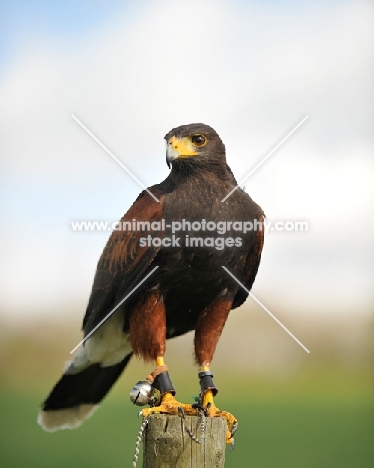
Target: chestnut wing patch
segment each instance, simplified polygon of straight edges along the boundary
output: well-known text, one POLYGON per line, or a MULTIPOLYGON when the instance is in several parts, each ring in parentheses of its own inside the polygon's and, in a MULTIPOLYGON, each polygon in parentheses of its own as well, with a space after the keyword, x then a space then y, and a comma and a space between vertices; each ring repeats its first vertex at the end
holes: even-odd
MULTIPOLYGON (((83 323, 83 328, 86 336, 126 295, 130 293, 133 289, 145 275, 150 266, 154 261, 161 247, 140 246, 140 237, 145 237, 152 233, 146 230, 134 230, 117 230, 112 233, 99 260, 89 301, 83 323)), ((121 225, 125 222, 140 221, 149 222, 160 221, 163 217, 163 194, 155 193, 161 202, 156 201, 144 190, 121 220, 121 225)), ((161 231, 153 234, 161 237, 165 234, 161 231)))

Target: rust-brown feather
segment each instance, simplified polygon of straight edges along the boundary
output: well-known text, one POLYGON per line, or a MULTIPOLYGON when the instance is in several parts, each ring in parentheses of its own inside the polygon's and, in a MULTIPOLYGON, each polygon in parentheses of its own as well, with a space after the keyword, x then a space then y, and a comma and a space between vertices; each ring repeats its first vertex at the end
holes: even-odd
POLYGON ((155 361, 157 357, 164 357, 166 338, 166 315, 164 302, 158 291, 154 291, 145 298, 141 298, 135 307, 131 314, 129 327, 131 344, 134 354, 141 357, 146 361, 155 361))
MULTIPOLYGON (((142 231, 132 230, 128 231, 114 230, 110 237, 99 260, 90 298, 83 323, 84 331, 86 335, 110 312, 112 308, 136 286, 152 263, 160 249, 156 247, 140 247, 140 238, 152 234, 148 231, 142 231)), ((120 223, 131 222, 134 218, 138 221, 157 221, 162 219, 164 198, 163 194, 154 189, 154 195, 159 198, 159 203, 145 191, 141 193, 129 210, 121 219, 120 223)), ((161 232, 157 236, 162 237, 165 233, 161 232)))
POLYGON ((199 316, 196 326, 194 343, 195 345, 195 356, 197 364, 200 366, 211 363, 217 344, 222 332, 232 305, 232 300, 223 299, 219 299, 208 305, 199 316))

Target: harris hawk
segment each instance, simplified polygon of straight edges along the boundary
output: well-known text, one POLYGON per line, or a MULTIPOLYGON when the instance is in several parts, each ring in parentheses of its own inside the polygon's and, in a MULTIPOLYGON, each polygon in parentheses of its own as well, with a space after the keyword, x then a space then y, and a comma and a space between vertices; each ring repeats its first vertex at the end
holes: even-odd
MULTIPOLYGON (((203 408, 208 416, 225 417, 228 423, 226 439, 229 444, 237 425, 236 419, 230 413, 217 409, 213 399, 217 392, 210 367, 216 347, 230 310, 240 306, 249 295, 221 266, 226 267, 249 291, 257 275, 263 244, 263 210, 239 187, 227 199, 221 201, 238 185, 226 161, 225 146, 216 131, 207 125, 196 123, 173 128, 166 136, 166 159, 171 172, 164 181, 142 192, 121 220, 121 225, 128 226, 135 221, 141 223, 143 229, 120 229, 113 231, 99 261, 83 324, 85 341, 43 404, 37 422, 47 431, 77 427, 96 409, 129 362, 133 354, 154 363, 157 368, 147 377, 150 406, 142 411, 144 417, 154 412, 177 414, 182 409, 185 414, 198 414, 197 406, 179 403, 175 398, 175 391, 164 361, 167 340, 195 329, 194 342, 196 363, 199 367, 200 399, 198 406, 203 408), (254 229, 238 231, 232 228, 252 223, 254 229), (138 287, 139 283, 156 267, 155 271, 138 287), (121 305, 107 318, 110 313, 122 301, 121 305)), ((142 389, 134 387, 132 401, 144 405, 142 389)))

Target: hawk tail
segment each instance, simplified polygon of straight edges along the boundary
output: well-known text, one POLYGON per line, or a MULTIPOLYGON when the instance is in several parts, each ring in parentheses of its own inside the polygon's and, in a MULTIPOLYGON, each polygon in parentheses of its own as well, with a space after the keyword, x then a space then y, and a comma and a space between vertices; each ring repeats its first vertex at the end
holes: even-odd
POLYGON ((55 386, 48 397, 43 404, 38 416, 38 424, 46 431, 51 432, 61 429, 72 429, 81 425, 98 407, 100 403, 109 391, 121 374, 130 360, 133 353, 129 353, 122 361, 110 366, 103 366, 99 363, 94 363, 80 369, 74 369, 74 366, 70 366, 55 386))

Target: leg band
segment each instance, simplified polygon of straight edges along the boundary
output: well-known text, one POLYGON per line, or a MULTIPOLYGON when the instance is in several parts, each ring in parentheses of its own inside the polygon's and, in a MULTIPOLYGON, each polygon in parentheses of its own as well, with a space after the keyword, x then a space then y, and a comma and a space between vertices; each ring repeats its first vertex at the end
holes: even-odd
POLYGON ((218 392, 218 390, 214 383, 213 378, 213 373, 210 371, 203 371, 198 373, 198 376, 200 380, 201 394, 203 395, 207 392, 205 391, 211 390, 215 397, 218 392))
POLYGON ((168 371, 164 371, 156 376, 152 385, 152 386, 160 392, 160 393, 161 398, 165 393, 169 392, 173 394, 174 396, 176 392, 170 379, 168 371))

